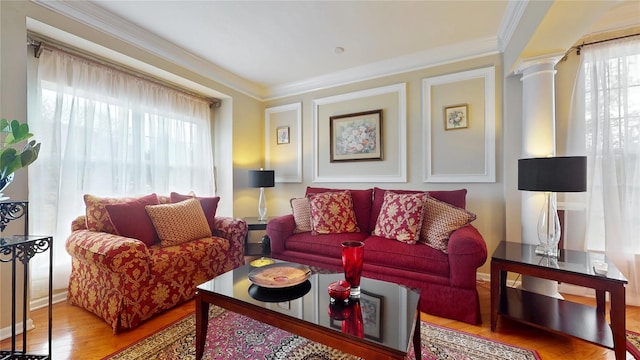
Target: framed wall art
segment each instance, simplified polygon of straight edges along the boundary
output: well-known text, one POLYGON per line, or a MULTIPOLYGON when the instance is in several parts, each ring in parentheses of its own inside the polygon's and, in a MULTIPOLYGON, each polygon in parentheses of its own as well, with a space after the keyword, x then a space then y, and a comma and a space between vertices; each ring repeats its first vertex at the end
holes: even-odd
POLYGON ((289 126, 281 126, 276 129, 277 143, 279 145, 284 144, 288 144, 290 143, 289 134, 290 129, 289 126))
POLYGON ((330 162, 343 161, 382 160, 383 155, 382 150, 382 109, 368 111, 330 117, 330 162))
POLYGON ((469 128, 468 109, 468 104, 461 104, 463 105, 448 106, 444 108, 444 122, 445 130, 451 130, 469 128))

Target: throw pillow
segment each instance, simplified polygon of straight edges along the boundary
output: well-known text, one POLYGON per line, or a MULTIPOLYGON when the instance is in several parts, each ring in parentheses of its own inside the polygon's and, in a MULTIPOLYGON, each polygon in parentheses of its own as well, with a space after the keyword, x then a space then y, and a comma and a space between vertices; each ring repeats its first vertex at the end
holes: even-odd
POLYGON ((140 199, 146 202, 148 197, 157 199, 157 195, 155 193, 141 197, 100 197, 88 194, 83 196, 86 207, 85 216, 86 214, 86 223, 87 229, 91 231, 111 233, 112 234, 117 234, 110 220, 109 215, 105 207, 108 204, 116 204, 138 199, 140 199))
POLYGON ((157 232, 163 247, 177 245, 186 242, 198 239, 212 236, 206 217, 198 199, 193 198, 176 203, 146 206, 146 209, 157 232))
POLYGON ((171 203, 175 203, 193 198, 195 197, 199 200, 208 222, 210 229, 213 234, 215 225, 215 217, 218 205, 220 198, 219 196, 211 197, 197 197, 193 194, 189 195, 185 195, 173 192, 170 195, 171 203))
POLYGON ((293 233, 308 232, 312 231, 311 220, 311 214, 309 200, 308 198, 294 198, 290 200, 291 206, 295 224, 296 226, 293 233))
POLYGON ((427 197, 427 193, 405 194, 398 194, 387 190, 384 194, 384 200, 372 235, 393 239, 410 244, 415 244, 419 237, 422 225, 425 205, 425 201, 427 197))
POLYGON ((428 196, 426 203, 425 214, 419 241, 424 243, 429 246, 447 253, 449 236, 452 232, 462 227, 467 225, 476 219, 476 215, 463 209, 456 207, 432 197, 428 196))
POLYGON ((145 209, 145 205, 158 205, 159 201, 157 196, 148 196, 138 199, 116 204, 107 204, 104 206, 109 216, 111 223, 114 228, 117 235, 123 236, 140 240, 148 246, 151 246, 159 240, 155 229, 145 209))
POLYGON ((339 192, 329 192, 314 194, 309 196, 309 200, 312 226, 312 234, 323 234, 342 233, 359 232, 357 224, 350 192, 346 190, 339 192))

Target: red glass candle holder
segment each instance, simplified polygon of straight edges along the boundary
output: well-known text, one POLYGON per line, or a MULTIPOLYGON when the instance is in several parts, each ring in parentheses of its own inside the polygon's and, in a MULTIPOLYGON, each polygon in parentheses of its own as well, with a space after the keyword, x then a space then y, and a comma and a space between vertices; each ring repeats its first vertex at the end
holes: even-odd
POLYGON ((356 241, 347 241, 342 243, 342 259, 345 275, 345 279, 351 286, 350 297, 355 298, 359 297, 360 293, 360 280, 362 272, 364 251, 364 242, 356 241))
POLYGON ((332 303, 337 301, 340 302, 348 301, 350 293, 350 285, 346 280, 336 281, 329 284, 328 288, 328 292, 332 303))

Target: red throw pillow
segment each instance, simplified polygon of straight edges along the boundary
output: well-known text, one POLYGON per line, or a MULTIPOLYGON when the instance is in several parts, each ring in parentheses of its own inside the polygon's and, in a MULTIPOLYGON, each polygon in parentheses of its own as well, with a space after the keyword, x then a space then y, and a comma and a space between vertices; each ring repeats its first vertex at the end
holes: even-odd
POLYGON ((198 197, 191 195, 185 195, 173 192, 170 195, 171 203, 175 203, 190 199, 195 197, 199 200, 204 213, 212 233, 214 232, 215 222, 215 217, 218 205, 220 198, 219 196, 211 197, 198 197))
POLYGON ((350 233, 359 231, 356 220, 351 195, 349 191, 343 191, 339 192, 328 192, 309 195, 309 201, 311 214, 312 228, 312 234, 350 233))
POLYGON ((374 229, 373 235, 396 240, 410 244, 415 244, 419 237, 422 226, 426 197, 427 199, 427 193, 407 194, 397 194, 393 192, 387 191, 384 194, 384 199, 381 210, 374 229))
POLYGON ((148 214, 145 209, 145 205, 158 205, 159 201, 156 194, 152 194, 137 199, 115 204, 106 204, 104 206, 109 216, 110 221, 115 230, 116 234, 127 237, 137 239, 150 246, 159 241, 159 238, 148 214))

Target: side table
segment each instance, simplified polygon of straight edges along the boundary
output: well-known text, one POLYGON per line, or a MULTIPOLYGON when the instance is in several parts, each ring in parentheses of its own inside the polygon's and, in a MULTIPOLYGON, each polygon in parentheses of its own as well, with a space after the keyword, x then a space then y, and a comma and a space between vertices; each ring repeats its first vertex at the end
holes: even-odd
POLYGON ((545 329, 555 333, 563 333, 614 350, 616 360, 624 360, 626 355, 625 318, 625 286, 627 280, 614 264, 601 255, 580 251, 562 250, 558 259, 536 255, 534 245, 502 241, 493 253, 491 260, 491 331, 495 331, 499 315, 539 328, 545 329), (595 289, 596 297, 596 307, 589 306, 506 286, 508 272, 516 273, 595 289), (593 264, 596 260, 608 262, 608 273, 604 275, 594 273, 593 264), (610 325, 606 318, 606 291, 610 297, 610 325))
POLYGON ((267 218, 267 220, 260 220, 256 217, 247 217, 242 219, 248 224, 248 230, 247 235, 245 238, 245 255, 250 256, 270 256, 270 240, 268 236, 264 235, 261 240, 261 243, 249 243, 248 240, 250 231, 262 231, 266 230, 268 222, 271 218, 267 218))
POLYGON ((12 324, 11 329, 11 350, 0 350, 0 359, 51 359, 52 347, 52 275, 53 255, 52 246, 53 238, 49 237, 22 235, 14 235, 6 237, 0 237, 0 262, 11 262, 12 272, 12 288, 11 292, 12 296, 11 317, 12 324), (48 355, 37 355, 27 354, 27 318, 28 270, 28 264, 30 260, 35 254, 44 252, 49 250, 49 273, 48 306, 48 355), (16 349, 16 316, 17 308, 16 303, 17 297, 16 270, 18 261, 22 262, 24 274, 22 288, 23 293, 22 342, 22 351, 16 349))

